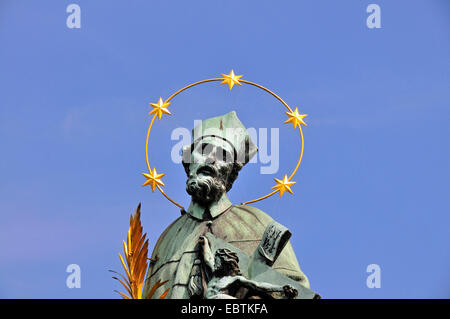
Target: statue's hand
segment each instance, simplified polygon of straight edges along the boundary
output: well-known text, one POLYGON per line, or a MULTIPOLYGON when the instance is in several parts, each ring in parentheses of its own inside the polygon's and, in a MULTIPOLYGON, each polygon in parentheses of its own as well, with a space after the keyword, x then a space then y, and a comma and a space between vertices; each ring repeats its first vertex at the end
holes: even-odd
POLYGON ((283 285, 283 291, 287 298, 291 299, 295 298, 298 294, 298 291, 296 289, 289 285, 285 285, 284 287, 283 285))
POLYGON ((200 236, 198 240, 198 242, 201 248, 202 247, 203 249, 208 242, 207 238, 204 236, 200 236))

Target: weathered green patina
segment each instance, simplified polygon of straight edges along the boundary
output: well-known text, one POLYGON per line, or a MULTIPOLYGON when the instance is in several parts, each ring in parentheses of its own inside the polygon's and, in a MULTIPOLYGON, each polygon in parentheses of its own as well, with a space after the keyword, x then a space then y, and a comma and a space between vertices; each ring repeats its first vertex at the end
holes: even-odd
MULTIPOLYGON (((159 280, 170 280, 155 293, 157 297, 168 288, 172 288, 166 298, 189 298, 187 286, 189 282, 192 267, 199 254, 198 240, 200 236, 210 232, 216 237, 224 240, 251 256, 260 243, 266 227, 273 219, 268 215, 257 208, 239 205, 234 205, 212 220, 199 220, 188 214, 181 216, 168 227, 162 234, 155 247, 151 259, 157 261, 151 264, 151 272, 148 276, 146 283, 146 288, 151 287, 159 280)), ((308 279, 301 270, 291 244, 288 243, 272 267, 274 269, 297 281, 305 287, 309 287, 308 279)))
MULTIPOLYGON (((171 288, 166 298, 183 298, 204 297, 204 281, 197 279, 203 276, 199 254, 199 237, 209 233, 248 255, 252 256, 263 238, 266 228, 273 220, 270 216, 256 208, 242 205, 232 205, 226 194, 230 189, 240 170, 257 151, 242 123, 238 119, 234 111, 224 115, 203 121, 201 126, 194 129, 194 143, 183 149, 183 164, 188 177, 186 188, 192 199, 189 208, 162 233, 154 248, 143 294, 159 280, 168 282, 156 291, 155 296, 161 295, 166 289, 171 288)), ((305 287, 309 287, 308 279, 301 270, 292 247, 289 241, 280 254, 271 268, 294 280, 305 287)))

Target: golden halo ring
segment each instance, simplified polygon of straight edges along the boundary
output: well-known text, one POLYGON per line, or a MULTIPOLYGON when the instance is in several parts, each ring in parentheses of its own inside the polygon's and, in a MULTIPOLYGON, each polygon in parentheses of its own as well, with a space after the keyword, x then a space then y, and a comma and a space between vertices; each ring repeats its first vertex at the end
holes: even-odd
POLYGON ((223 81, 219 84, 229 84, 230 91, 235 84, 241 85, 243 83, 254 86, 265 91, 270 94, 283 104, 289 111, 285 113, 290 117, 283 123, 292 123, 295 130, 298 125, 301 141, 301 146, 300 155, 296 165, 289 177, 285 175, 283 180, 273 178, 278 184, 271 188, 275 190, 261 197, 241 203, 245 205, 266 199, 280 191, 280 198, 285 191, 293 193, 290 187, 297 182, 291 182, 291 180, 298 170, 302 160, 304 148, 304 138, 301 126, 307 124, 302 120, 306 115, 299 114, 297 107, 294 112, 285 101, 272 91, 256 83, 240 79, 243 76, 235 76, 233 69, 228 75, 222 74, 222 78, 213 78, 199 81, 188 85, 180 89, 171 95, 164 102, 161 97, 158 103, 149 103, 154 109, 148 114, 154 114, 147 131, 145 150, 147 167, 149 174, 143 173, 147 180, 142 186, 151 185, 153 193, 156 187, 166 199, 175 205, 184 210, 184 207, 178 203, 163 191, 161 186, 165 186, 161 179, 165 174, 158 174, 155 168, 151 169, 149 161, 148 145, 150 133, 156 118, 161 119, 162 114, 166 114, 171 115, 167 108, 171 104, 171 100, 180 93, 188 89, 198 85, 210 82, 223 81))

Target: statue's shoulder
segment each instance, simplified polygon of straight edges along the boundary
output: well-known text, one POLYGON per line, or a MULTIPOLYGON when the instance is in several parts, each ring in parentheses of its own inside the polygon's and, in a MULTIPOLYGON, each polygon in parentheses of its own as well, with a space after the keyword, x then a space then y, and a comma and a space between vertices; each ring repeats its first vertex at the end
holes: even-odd
POLYGON ((187 218, 188 218, 186 214, 183 214, 176 219, 170 224, 166 228, 161 235, 161 237, 169 232, 174 229, 178 228, 180 224, 183 224, 187 218))
POLYGON ((186 223, 190 218, 189 218, 187 214, 183 214, 175 220, 168 226, 166 228, 161 234, 156 243, 154 248, 154 252, 158 251, 161 246, 164 242, 173 240, 175 234, 180 231, 180 230, 186 223))
POLYGON ((237 215, 242 218, 249 218, 254 219, 264 225, 266 225, 272 221, 273 221, 273 218, 263 211, 255 207, 244 205, 234 205, 233 204, 232 209, 233 214, 237 215))
MULTIPOLYGON (((273 220, 269 215, 254 207, 243 205, 233 205, 228 211, 220 215, 213 221, 212 230, 216 237, 220 237, 226 241, 231 241, 236 245, 236 241, 242 241, 242 246, 245 243, 251 243, 247 250, 243 249, 246 252, 254 249, 261 239, 265 229, 269 223, 273 220)), ((244 247, 237 247, 241 249, 244 247)))

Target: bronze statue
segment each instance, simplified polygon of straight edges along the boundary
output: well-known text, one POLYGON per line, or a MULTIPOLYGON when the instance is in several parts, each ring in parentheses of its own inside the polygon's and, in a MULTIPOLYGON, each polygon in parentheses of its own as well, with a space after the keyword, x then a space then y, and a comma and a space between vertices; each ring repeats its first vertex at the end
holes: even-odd
MULTIPOLYGON (((273 220, 270 216, 258 209, 247 205, 233 205, 227 197, 228 192, 237 178, 240 170, 255 154, 258 150, 234 111, 225 115, 205 120, 193 130, 193 143, 183 149, 183 165, 187 175, 186 190, 192 199, 189 208, 162 233, 153 250, 150 266, 145 285, 146 291, 159 280, 170 280, 159 288, 155 296, 170 288, 167 298, 204 298, 207 294, 207 287, 200 250, 198 244, 199 238, 209 232, 251 256, 260 243, 266 228, 273 220)), ((303 286, 309 288, 309 281, 300 269, 297 259, 290 243, 287 243, 272 266, 278 272, 294 280, 303 286)))

